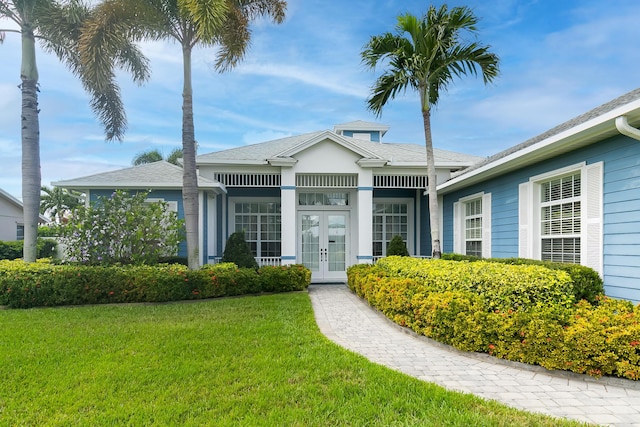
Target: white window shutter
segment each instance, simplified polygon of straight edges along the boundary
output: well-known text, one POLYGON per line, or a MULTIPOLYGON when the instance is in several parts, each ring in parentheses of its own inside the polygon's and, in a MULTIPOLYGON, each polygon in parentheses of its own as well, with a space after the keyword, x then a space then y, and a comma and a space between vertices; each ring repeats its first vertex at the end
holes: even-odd
POLYGON ((460 202, 455 202, 453 205, 453 253, 464 254, 463 243, 464 239, 464 235, 463 218, 461 214, 461 206, 464 205, 460 202))
POLYGON ((490 258, 492 255, 492 250, 491 245, 492 235, 491 230, 492 226, 491 223, 492 219, 491 214, 491 193, 483 194, 482 205, 483 214, 482 225, 482 257, 486 258, 490 258))
POLYGON ((529 211, 533 208, 529 204, 531 189, 531 182, 526 182, 519 185, 519 209, 518 213, 519 219, 519 245, 518 256, 521 258, 531 258, 532 256, 530 249, 530 235, 532 212, 529 211))
POLYGON ((603 163, 599 162, 585 167, 582 178, 584 184, 582 190, 585 205, 583 209, 584 214, 582 235, 585 242, 582 246, 582 264, 592 268, 602 276, 603 274, 603 163))

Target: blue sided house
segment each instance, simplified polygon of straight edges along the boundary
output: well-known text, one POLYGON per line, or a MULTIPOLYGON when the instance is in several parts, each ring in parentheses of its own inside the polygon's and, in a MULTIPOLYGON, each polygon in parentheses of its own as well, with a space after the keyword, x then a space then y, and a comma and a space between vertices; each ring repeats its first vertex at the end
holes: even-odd
MULTIPOLYGON (((304 264, 312 270, 314 282, 344 281, 349 265, 372 262, 385 255, 388 242, 396 235, 402 236, 413 256, 430 256, 431 249, 424 145, 389 143, 382 140, 389 127, 359 120, 334 126, 334 130, 325 130, 197 156, 200 194, 200 242, 201 264, 218 262, 229 234, 242 230, 260 264, 304 264)), ((640 129, 640 88, 489 158, 484 158, 435 149, 443 251, 488 257, 519 257, 577 263, 594 268, 604 278, 606 294, 640 303, 640 129)), ((181 168, 160 162, 61 182, 54 185, 86 191, 89 201, 118 189, 151 190, 149 198, 166 200, 182 215, 181 168)))

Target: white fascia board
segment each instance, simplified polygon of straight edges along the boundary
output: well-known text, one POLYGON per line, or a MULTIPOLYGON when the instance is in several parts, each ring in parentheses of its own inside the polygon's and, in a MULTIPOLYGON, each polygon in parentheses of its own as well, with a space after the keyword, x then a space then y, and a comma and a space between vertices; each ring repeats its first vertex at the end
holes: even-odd
POLYGON ((571 144, 581 140, 586 140, 616 129, 615 124, 616 117, 626 114, 631 111, 640 110, 640 99, 612 110, 585 122, 510 154, 485 165, 468 173, 465 173, 438 186, 438 192, 445 194, 476 182, 487 179, 508 170, 511 165, 524 163, 538 154, 549 153, 565 145, 571 144))
POLYGON ((379 168, 384 167, 387 163, 387 161, 382 159, 377 159, 363 158, 359 160, 356 163, 363 168, 379 168))
POLYGON ((278 157, 274 158, 271 158, 267 159, 268 163, 272 166, 277 167, 293 167, 298 161, 297 159, 289 157, 278 157))
POLYGON ((234 159, 227 160, 222 160, 204 161, 200 160, 196 162, 198 166, 209 166, 222 165, 220 166, 229 165, 268 165, 268 161, 263 159, 258 160, 254 159, 240 159, 242 160, 234 159))

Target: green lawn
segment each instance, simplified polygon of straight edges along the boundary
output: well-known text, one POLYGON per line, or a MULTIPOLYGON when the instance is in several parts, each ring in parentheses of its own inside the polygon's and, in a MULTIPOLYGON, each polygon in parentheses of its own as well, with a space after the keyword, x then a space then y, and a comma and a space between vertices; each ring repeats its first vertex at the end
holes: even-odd
POLYGON ((366 426, 445 425, 466 426, 579 425, 518 411, 468 395, 451 392, 374 364, 331 343, 317 330, 308 296, 304 293, 157 305, 102 306, 21 310, 0 310, 0 425, 106 425, 325 426, 348 425, 366 426))

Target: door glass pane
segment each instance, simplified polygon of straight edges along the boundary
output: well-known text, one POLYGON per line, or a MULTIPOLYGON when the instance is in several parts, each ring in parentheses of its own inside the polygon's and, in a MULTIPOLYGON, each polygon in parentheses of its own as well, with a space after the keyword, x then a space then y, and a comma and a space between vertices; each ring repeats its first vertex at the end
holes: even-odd
POLYGON ((327 215, 328 235, 328 271, 346 271, 346 215, 327 215))
POLYGON ((302 263, 308 268, 313 271, 319 271, 320 251, 319 227, 320 217, 317 215, 302 215, 301 222, 302 254, 302 263))

